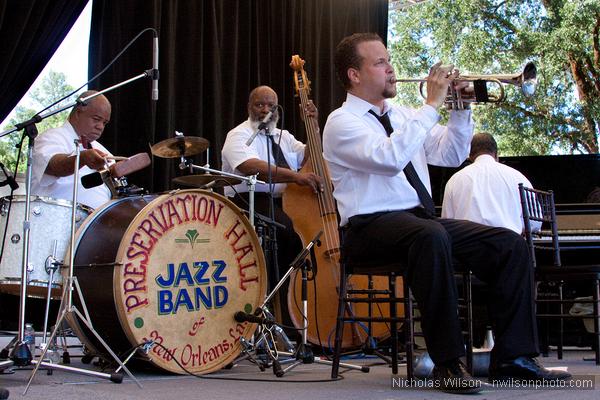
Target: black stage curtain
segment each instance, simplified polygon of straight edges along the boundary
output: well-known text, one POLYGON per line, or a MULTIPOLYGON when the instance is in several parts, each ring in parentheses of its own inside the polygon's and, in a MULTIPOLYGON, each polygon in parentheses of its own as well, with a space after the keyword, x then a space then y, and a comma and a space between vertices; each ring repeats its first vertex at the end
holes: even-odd
MULTIPOLYGON (((148 26, 159 30, 160 54, 159 100, 154 104, 150 99, 150 80, 140 80, 107 94, 113 105, 112 119, 101 140, 114 154, 127 155, 149 150, 148 146, 174 136, 175 129, 189 136, 200 136, 210 141, 210 163, 212 168, 220 168, 220 154, 227 132, 247 117, 247 101, 250 90, 264 83, 274 88, 285 111, 285 126, 301 140, 305 138, 294 93, 290 61, 292 55, 299 54, 306 62, 305 69, 312 84, 312 97, 319 108, 321 127, 331 110, 342 104, 345 94, 335 77, 333 59, 334 48, 344 36, 356 32, 377 32, 386 40, 388 0, 127 0, 94 0, 90 46, 90 76, 95 75, 137 34, 148 26)), ((91 88, 104 88, 149 70, 152 64, 152 34, 146 32, 91 88)), ((153 167, 135 175, 129 180, 155 193, 170 188, 170 180, 180 172, 177 167, 179 160, 154 158, 153 167)), ((205 164, 203 155, 194 157, 195 164, 205 164)))
POLYGON ((1 40, 0 53, 0 121, 5 118, 25 94, 59 46, 81 13, 88 0, 1 0, 0 5, 0 36, 1 40))

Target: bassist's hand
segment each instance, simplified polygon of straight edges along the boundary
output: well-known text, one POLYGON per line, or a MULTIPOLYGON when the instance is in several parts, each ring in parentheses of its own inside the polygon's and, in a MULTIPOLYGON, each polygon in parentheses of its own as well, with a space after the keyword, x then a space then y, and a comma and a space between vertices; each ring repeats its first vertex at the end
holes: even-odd
POLYGON ((313 173, 308 173, 298 172, 296 175, 295 183, 302 186, 310 186, 315 194, 319 192, 323 192, 324 189, 323 184, 321 177, 313 173))

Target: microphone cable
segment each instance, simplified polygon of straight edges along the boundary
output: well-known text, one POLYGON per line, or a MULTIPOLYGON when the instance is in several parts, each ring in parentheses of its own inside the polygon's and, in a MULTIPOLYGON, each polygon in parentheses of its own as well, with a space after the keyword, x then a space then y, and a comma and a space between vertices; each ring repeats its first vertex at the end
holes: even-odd
MULTIPOLYGON (((309 383, 332 382, 344 379, 343 375, 340 373, 337 378, 321 379, 301 380, 279 379, 262 379, 246 378, 219 376, 211 376, 201 375, 188 370, 180 363, 167 347, 160 343, 155 342, 154 345, 162 348, 183 371, 190 376, 202 379, 217 380, 242 381, 261 382, 272 382, 295 383, 309 383)), ((143 343, 135 347, 141 347, 146 343, 143 343)))
POLYGON ((154 36, 158 36, 158 31, 154 28, 145 28, 132 39, 126 45, 102 70, 89 80, 78 88, 74 90, 68 94, 59 99, 55 101, 51 104, 35 114, 34 117, 53 107, 57 104, 70 97, 79 91, 84 87, 89 84, 93 82, 107 71, 122 55, 130 46, 138 40, 140 36, 146 32, 151 31, 153 32, 154 36))

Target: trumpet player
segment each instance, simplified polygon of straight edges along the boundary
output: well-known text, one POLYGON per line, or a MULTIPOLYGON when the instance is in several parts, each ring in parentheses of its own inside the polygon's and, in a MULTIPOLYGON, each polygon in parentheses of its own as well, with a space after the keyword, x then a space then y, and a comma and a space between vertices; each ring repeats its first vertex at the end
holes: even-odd
POLYGON ((337 46, 334 59, 338 77, 347 93, 346 102, 330 114, 324 129, 324 157, 328 163, 345 238, 343 244, 345 253, 350 259, 367 262, 374 259, 395 262, 400 261, 403 266, 399 271, 411 286, 421 313, 421 324, 428 351, 435 364, 434 374, 440 390, 457 393, 473 393, 481 390, 481 382, 470 376, 460 359, 465 352, 457 311, 457 291, 453 274, 453 260, 462 268, 468 268, 490 287, 489 308, 496 336, 489 373, 493 379, 509 378, 543 380, 568 379, 570 374, 546 370, 534 358, 539 353, 532 294, 533 271, 526 244, 522 237, 508 229, 489 227, 471 222, 436 217, 431 192, 427 164, 458 167, 468 156, 473 127, 470 110, 452 110, 447 126, 440 126, 438 110, 444 103, 450 86, 459 91, 465 89, 467 82, 455 82, 459 73, 451 66, 433 65, 427 77, 427 95, 422 107, 414 109, 393 104, 388 100, 396 95, 396 79, 388 52, 380 37, 375 34, 361 33, 346 37, 337 46))

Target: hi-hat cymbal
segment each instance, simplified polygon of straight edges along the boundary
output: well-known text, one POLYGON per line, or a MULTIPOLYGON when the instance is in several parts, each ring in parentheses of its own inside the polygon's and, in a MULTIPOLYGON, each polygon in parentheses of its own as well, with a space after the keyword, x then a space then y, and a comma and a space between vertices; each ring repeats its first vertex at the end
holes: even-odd
POLYGON ((199 174, 197 175, 191 175, 181 176, 173 179, 172 182, 176 184, 191 187, 203 187, 214 181, 210 186, 212 188, 218 188, 226 186, 235 185, 243 182, 239 179, 226 176, 219 175, 205 174, 199 174))
POLYGON ((151 151, 153 155, 164 158, 173 158, 190 156, 198 154, 206 150, 209 146, 209 141, 201 137, 189 136, 179 136, 163 140, 151 147, 151 151))

